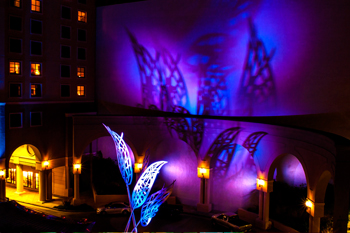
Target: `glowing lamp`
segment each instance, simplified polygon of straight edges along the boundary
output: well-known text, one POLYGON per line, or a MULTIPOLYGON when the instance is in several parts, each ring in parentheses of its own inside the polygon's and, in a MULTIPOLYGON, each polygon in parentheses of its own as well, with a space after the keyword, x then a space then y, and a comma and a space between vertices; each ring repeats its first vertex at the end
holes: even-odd
POLYGON ((6 175, 5 169, 1 170, 0 171, 0 179, 4 179, 5 177, 5 173, 6 175))
POLYGON ((210 170, 207 168, 202 168, 198 167, 197 170, 197 175, 200 179, 201 178, 209 179, 210 174, 210 170))
POLYGON ((73 172, 75 174, 81 174, 81 164, 79 163, 75 163, 77 164, 73 164, 73 169, 74 167, 73 172))
POLYGON ((46 170, 47 169, 49 165, 49 161, 47 160, 43 162, 43 168, 44 166, 46 170))
POLYGON ((135 163, 135 170, 134 168, 135 173, 140 173, 142 169, 142 165, 144 164, 141 163, 135 163))
POLYGON ((312 204, 311 200, 308 199, 305 203, 305 205, 307 208, 311 208, 313 204, 312 204))

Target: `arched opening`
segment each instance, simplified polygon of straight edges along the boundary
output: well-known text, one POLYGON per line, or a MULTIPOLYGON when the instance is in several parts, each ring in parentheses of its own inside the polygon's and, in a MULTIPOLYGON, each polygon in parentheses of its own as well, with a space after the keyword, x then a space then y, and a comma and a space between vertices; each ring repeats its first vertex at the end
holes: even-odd
MULTIPOLYGON (((79 182, 79 192, 82 199, 94 199, 86 202, 95 202, 96 207, 97 206, 103 205, 115 200, 116 195, 127 195, 126 186, 119 170, 116 151, 114 142, 111 136, 103 136, 92 141, 85 149, 81 157, 81 162, 82 166, 79 182)), ((134 164, 134 153, 130 146, 127 143, 127 147, 133 164, 134 164)), ((123 201, 128 201, 127 197, 122 197, 123 201)))
POLYGON ((40 175, 39 174, 41 170, 42 157, 40 152, 35 146, 28 144, 24 144, 15 149, 10 158, 9 162, 9 166, 7 172, 6 185, 6 189, 7 197, 17 200, 23 198, 23 195, 30 196, 30 199, 26 198, 27 201, 35 202, 39 200, 39 188, 43 185, 40 179, 40 175))
POLYGON ((297 157, 291 154, 282 154, 275 159, 271 165, 269 170, 268 177, 269 180, 274 180, 273 187, 273 192, 270 193, 270 203, 269 208, 270 218, 279 222, 280 222, 301 232, 308 232, 309 215, 306 211, 305 205, 305 201, 307 197, 307 185, 308 181, 303 165, 297 157))

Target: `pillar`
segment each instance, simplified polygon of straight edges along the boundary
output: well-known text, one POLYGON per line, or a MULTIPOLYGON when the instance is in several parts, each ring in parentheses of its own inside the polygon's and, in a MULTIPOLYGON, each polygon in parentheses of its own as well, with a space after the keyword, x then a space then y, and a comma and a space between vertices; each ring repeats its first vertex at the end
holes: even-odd
POLYGON ((266 181, 263 187, 258 187, 259 191, 259 216, 255 221, 255 225, 264 230, 271 228, 272 224, 272 223, 269 219, 269 212, 270 194, 273 190, 273 180, 269 180, 271 181, 266 181))
POLYGON ((44 172, 46 171, 39 171, 39 201, 41 202, 45 202, 46 198, 46 185, 45 178, 45 174, 44 172))
POLYGON ((309 232, 320 232, 320 220, 324 215, 324 207, 325 203, 314 203, 310 210, 308 210, 306 211, 310 214, 309 219, 309 232))
POLYGON ((209 189, 210 191, 209 183, 209 179, 201 178, 200 179, 200 203, 197 204, 197 210, 203 212, 210 212, 212 208, 212 205, 210 204, 210 200, 209 189))
POLYGON ((52 169, 45 171, 46 175, 46 200, 52 200, 52 169))
POLYGON ((79 205, 80 203, 79 187, 79 174, 74 174, 74 192, 73 205, 79 205))
POLYGON ((23 165, 21 165, 17 164, 16 167, 16 193, 20 194, 24 192, 23 189, 23 165))
POLYGON ((0 179, 0 202, 5 202, 6 200, 6 180, 4 179, 0 179))

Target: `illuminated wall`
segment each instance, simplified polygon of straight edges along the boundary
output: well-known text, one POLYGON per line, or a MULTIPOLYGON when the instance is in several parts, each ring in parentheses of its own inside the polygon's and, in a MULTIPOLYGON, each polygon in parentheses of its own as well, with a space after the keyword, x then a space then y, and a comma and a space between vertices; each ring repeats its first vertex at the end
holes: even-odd
POLYGON ((106 6, 97 8, 97 79, 100 113, 120 113, 114 104, 119 104, 172 111, 172 107, 176 105, 184 107, 192 114, 225 115, 284 115, 303 114, 350 110, 348 102, 350 98, 348 75, 350 70, 349 39, 350 19, 349 8, 339 2, 319 1, 290 1, 248 0, 234 1, 218 0, 192 1, 183 0, 175 1, 151 0, 139 2, 106 6))

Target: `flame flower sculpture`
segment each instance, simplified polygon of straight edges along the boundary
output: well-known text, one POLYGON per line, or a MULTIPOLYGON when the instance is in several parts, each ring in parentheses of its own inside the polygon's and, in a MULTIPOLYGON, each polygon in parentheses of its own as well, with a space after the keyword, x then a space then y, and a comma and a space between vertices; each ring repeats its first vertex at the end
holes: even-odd
MULTIPOLYGON (((142 223, 142 226, 147 226, 158 210, 158 208, 170 195, 175 181, 170 185, 166 188, 163 188, 149 197, 147 200, 147 198, 156 178, 156 177, 163 165, 167 163, 166 161, 160 161, 153 163, 148 167, 149 153, 147 153, 144 163, 144 167, 142 170, 142 174, 135 186, 132 195, 131 206, 131 214, 125 230, 128 231, 130 222, 132 218, 134 227, 133 231, 137 232, 137 227, 140 222, 142 223), (146 201, 145 205, 141 211, 141 218, 138 224, 136 224, 134 213, 134 209, 141 207, 146 201)), ((117 154, 118 166, 120 170, 122 176, 125 182, 126 183, 129 201, 130 203, 130 198, 129 185, 131 184, 133 171, 131 159, 126 144, 123 139, 123 134, 120 136, 109 128, 109 127, 103 124, 112 137, 114 141, 117 154)))

